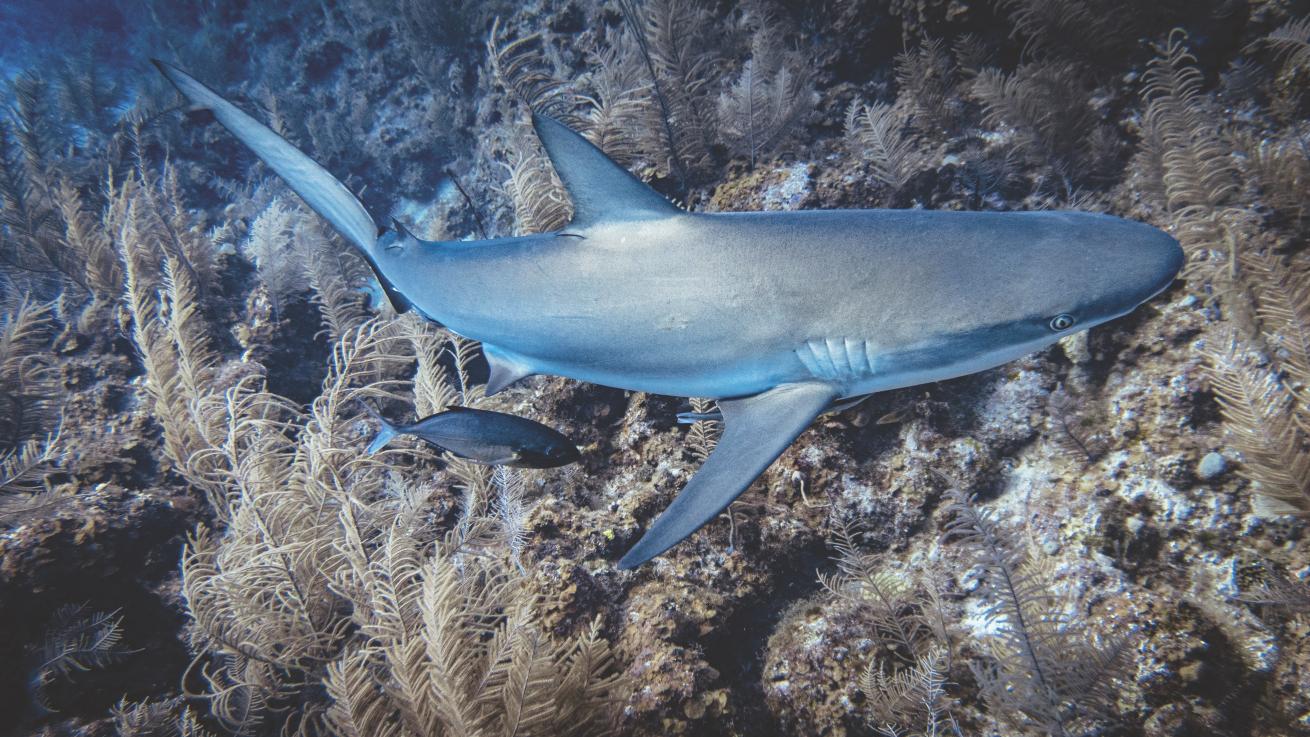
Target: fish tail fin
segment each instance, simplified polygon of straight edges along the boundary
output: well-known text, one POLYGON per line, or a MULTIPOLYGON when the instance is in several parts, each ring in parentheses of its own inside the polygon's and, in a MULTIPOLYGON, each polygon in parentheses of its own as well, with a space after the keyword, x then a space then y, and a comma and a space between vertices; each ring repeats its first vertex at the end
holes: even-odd
POLYGON ((379 423, 381 427, 378 433, 366 450, 368 454, 372 455, 388 444, 394 437, 400 433, 398 428, 387 420, 375 409, 370 405, 364 402, 360 402, 370 417, 379 423))

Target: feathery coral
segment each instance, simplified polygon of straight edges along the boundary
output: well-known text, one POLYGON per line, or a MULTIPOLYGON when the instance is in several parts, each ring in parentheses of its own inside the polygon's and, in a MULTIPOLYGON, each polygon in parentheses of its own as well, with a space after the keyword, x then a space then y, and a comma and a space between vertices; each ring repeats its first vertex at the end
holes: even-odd
POLYGON ((927 157, 920 149, 915 137, 905 131, 904 119, 896 108, 882 103, 867 105, 854 101, 848 109, 845 120, 845 129, 848 145, 856 152, 866 157, 872 167, 873 176, 891 189, 893 193, 905 187, 913 176, 925 166, 927 157))
POLYGON ((750 57, 744 62, 740 75, 724 91, 719 100, 719 115, 722 134, 734 151, 746 154, 753 169, 759 156, 769 152, 786 140, 801 120, 813 110, 818 98, 811 75, 798 52, 786 51, 777 29, 763 19, 752 37, 750 57))
POLYGON ((962 491, 949 491, 951 520, 943 538, 964 543, 986 575, 983 591, 987 602, 986 616, 997 635, 992 645, 990 658, 971 664, 988 704, 1009 720, 1036 725, 1047 734, 1067 735, 1076 724, 1106 713, 1115 699, 1114 681, 1121 679, 1130 663, 1132 635, 1103 636, 1090 630, 1068 611, 1066 600, 1054 591, 1056 580, 1038 559, 1032 558, 1012 534, 1000 527, 990 512, 980 511, 962 491))

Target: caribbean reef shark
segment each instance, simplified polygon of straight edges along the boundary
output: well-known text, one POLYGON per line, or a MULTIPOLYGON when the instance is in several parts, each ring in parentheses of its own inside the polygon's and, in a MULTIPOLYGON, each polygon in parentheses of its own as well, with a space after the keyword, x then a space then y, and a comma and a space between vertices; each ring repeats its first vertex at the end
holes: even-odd
POLYGON ((712 455, 618 565, 632 568, 664 552, 711 520, 752 483, 818 415, 838 403, 872 393, 979 372, 1048 346, 1062 337, 1125 315, 1170 285, 1184 260, 1176 240, 1157 228, 1107 215, 1053 211, 1013 213, 904 210, 854 210, 700 214, 680 210, 559 121, 537 114, 532 123, 574 204, 574 220, 559 232, 467 242, 426 242, 399 227, 381 230, 355 196, 333 176, 276 134, 184 72, 156 61, 164 75, 196 106, 207 109, 365 256, 397 309, 412 309, 461 335, 481 341, 491 368, 489 395, 530 374, 552 374, 629 390, 717 399, 726 427, 712 455))

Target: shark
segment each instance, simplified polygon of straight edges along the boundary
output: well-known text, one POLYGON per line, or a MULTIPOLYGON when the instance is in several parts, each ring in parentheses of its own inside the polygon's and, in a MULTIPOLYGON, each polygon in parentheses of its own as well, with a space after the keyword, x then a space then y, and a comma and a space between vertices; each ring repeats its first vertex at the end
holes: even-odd
POLYGON ((560 231, 473 241, 422 241, 397 223, 381 228, 357 198, 323 167, 235 105, 175 66, 154 62, 193 107, 203 108, 272 169, 368 261, 396 310, 413 310, 462 336, 480 341, 490 367, 489 396, 530 375, 548 374, 634 391, 717 400, 725 428, 712 454, 617 564, 631 569, 660 555, 713 519, 760 476, 820 414, 871 394, 981 372, 1049 346, 1065 336, 1122 317, 1170 286, 1185 259, 1176 239, 1156 227, 1109 215, 1068 211, 994 212, 867 209, 713 213, 689 212, 677 207, 562 122, 534 112, 532 123, 575 207, 572 221, 560 231))

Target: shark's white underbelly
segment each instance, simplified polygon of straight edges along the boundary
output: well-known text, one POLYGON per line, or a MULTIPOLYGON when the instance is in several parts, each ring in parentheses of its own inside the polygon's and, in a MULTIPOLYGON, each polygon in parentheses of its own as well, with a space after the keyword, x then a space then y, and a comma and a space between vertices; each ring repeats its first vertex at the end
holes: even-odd
POLYGON ((1054 336, 992 350, 960 354, 941 361, 924 361, 932 352, 929 347, 894 351, 881 350, 875 341, 859 338, 812 339, 795 346, 761 346, 742 354, 741 359, 717 365, 693 359, 674 361, 642 371, 632 371, 632 361, 616 355, 613 361, 572 361, 567 355, 544 358, 529 356, 498 345, 495 351, 542 374, 560 375, 582 381, 626 389, 675 396, 722 398, 752 395, 786 383, 819 381, 837 388, 843 398, 857 396, 950 379, 989 369, 1049 346, 1058 338, 1054 336))

